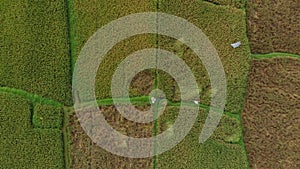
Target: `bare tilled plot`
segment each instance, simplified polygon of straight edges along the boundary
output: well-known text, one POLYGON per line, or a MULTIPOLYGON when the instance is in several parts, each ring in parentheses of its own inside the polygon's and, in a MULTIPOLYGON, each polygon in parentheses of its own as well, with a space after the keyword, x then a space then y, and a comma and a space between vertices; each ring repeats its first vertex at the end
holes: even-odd
POLYGON ((243 113, 243 120, 245 140, 252 168, 266 169, 275 168, 293 169, 296 168, 300 168, 300 85, 300 60, 288 58, 276 58, 272 59, 254 60, 249 81, 249 86, 243 113))
POLYGON ((135 76, 132 80, 130 84, 129 96, 131 97, 132 96, 145 95, 149 95, 154 88, 155 86, 155 70, 153 69, 147 69, 143 71, 135 75, 135 76))
POLYGON ((250 42, 252 53, 260 53, 283 52, 292 53, 296 54, 300 54, 300 21, 300 1, 296 0, 287 1, 285 0, 276 0, 278 1, 271 0, 267 1, 255 0, 249 0, 247 7, 248 20, 248 35, 250 42))
MULTIPOLYGON (((112 154, 101 148, 94 143, 90 139, 83 130, 78 121, 76 115, 72 115, 70 120, 71 146, 70 150, 71 156, 71 168, 90 168, 117 169, 139 168, 141 169, 152 168, 153 159, 151 158, 136 159, 123 157, 112 154)), ((153 133, 154 127, 154 123, 145 124, 135 123, 124 118, 119 113, 115 107, 112 106, 100 107, 100 109, 106 120, 114 129, 123 134, 132 137, 151 137, 153 133)), ((119 142, 111 141, 111 146, 122 148, 127 147, 126 142, 120 143, 119 142)), ((149 106, 137 106, 141 110, 147 110, 149 106)), ((128 109, 127 111, 133 111, 128 109)))

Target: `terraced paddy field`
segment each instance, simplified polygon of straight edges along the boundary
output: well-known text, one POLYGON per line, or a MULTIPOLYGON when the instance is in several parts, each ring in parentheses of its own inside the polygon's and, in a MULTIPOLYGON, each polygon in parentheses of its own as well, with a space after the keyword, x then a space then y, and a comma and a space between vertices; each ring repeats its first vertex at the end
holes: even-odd
POLYGON ((244 133, 247 151, 249 155, 250 164, 252 168, 298 168, 300 165, 299 161, 300 157, 300 138, 299 134, 300 124, 300 85, 300 72, 299 68, 300 64, 300 60, 292 58, 274 58, 270 59, 253 60, 252 67, 249 81, 249 85, 244 109, 242 115, 243 119, 244 133))
MULTIPOLYGON (((299 130, 299 57, 299 19, 298 1, 294 1, 220 0, 142 0, 121 1, 49 0, 42 1, 22 0, 11 1, 3 0, 0 4, 1 19, 0 42, 0 168, 9 169, 30 168, 76 168, 80 169, 111 168, 138 168, 142 169, 153 168, 189 168, 193 169, 216 168, 236 169, 261 168, 299 168, 300 154, 298 150, 300 145, 299 130), (227 80, 227 101, 225 111, 218 126, 211 137, 204 143, 200 144, 198 139, 210 109, 210 100, 218 91, 212 91, 208 74, 203 64, 191 49, 177 39, 155 34, 142 34, 127 38, 110 49, 98 69, 95 85, 97 102, 107 122, 117 131, 128 136, 138 138, 151 137, 166 131, 171 136, 175 134, 170 129, 178 115, 180 105, 188 109, 199 107, 197 119, 187 136, 178 144, 167 152, 148 158, 128 158, 115 155, 97 146, 87 135, 81 127, 73 108, 72 89, 72 73, 81 50, 90 37, 101 27, 118 18, 139 12, 163 12, 184 18, 202 30, 216 49, 223 65, 227 80), (118 66, 126 57, 134 52, 146 48, 159 48, 172 52, 182 59, 191 69, 199 86, 200 104, 191 101, 180 104, 180 91, 174 79, 168 73, 155 69, 147 69, 137 74, 130 83, 129 92, 131 98, 119 98, 123 100, 129 99, 138 110, 149 110, 152 99, 149 95, 153 90, 158 88, 164 91, 168 100, 164 113, 156 120, 150 123, 137 123, 124 118, 115 108, 111 92, 111 79, 118 66), (232 48, 231 44, 240 41, 242 45, 237 48, 232 48)), ((111 140, 111 146, 119 148, 129 148, 125 139, 122 143, 111 140)), ((127 79, 125 72, 123 78, 118 80, 122 85, 127 79)), ((161 56, 156 54, 156 61, 161 56)), ((155 103, 154 109, 160 106, 155 103)), ((135 112, 128 108, 127 112, 135 112)), ((157 145, 153 151, 158 151, 157 145)))

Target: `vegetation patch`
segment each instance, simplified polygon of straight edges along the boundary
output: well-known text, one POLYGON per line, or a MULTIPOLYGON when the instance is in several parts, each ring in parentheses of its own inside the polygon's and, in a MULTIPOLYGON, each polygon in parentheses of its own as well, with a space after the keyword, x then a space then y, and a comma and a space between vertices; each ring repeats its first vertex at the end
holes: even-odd
POLYGON ((268 59, 254 60, 252 65, 245 105, 242 115, 243 119, 244 135, 247 151, 249 155, 250 165, 254 168, 299 168, 300 140, 299 134, 300 114, 299 100, 300 98, 300 60, 292 58, 274 58, 268 59))
POLYGON ((71 106, 71 78, 69 50, 67 36, 66 9, 64 1, 24 1, 20 0, 16 1, 4 0, 0 2, 1 21, 0 38, 0 44, 1 48, 0 53, 0 86, 3 86, 25 90, 31 93, 37 94, 43 97, 52 99, 71 106))
POLYGON ((31 123, 31 119, 30 104, 27 100, 22 97, 3 92, 0 92, 0 117, 1 121, 0 130, 0 150, 0 163, 2 168, 39 168, 60 169, 64 169, 64 160, 63 151, 62 132, 59 130, 46 130, 34 129, 31 123))
POLYGON ((61 107, 49 106, 51 105, 36 104, 34 108, 33 121, 33 123, 34 127, 38 128, 47 129, 54 128, 61 129, 63 125, 63 112, 61 107))
POLYGON ((262 53, 283 52, 287 53, 300 54, 300 39, 300 1, 290 1, 288 2, 284 0, 271 1, 271 0, 266 1, 256 0, 249 0, 247 7, 247 15, 248 35, 250 43, 252 53, 262 53))
MULTIPOLYGON (((153 158, 145 158, 135 159, 118 156, 110 153, 93 143, 91 139, 87 135, 81 127, 75 114, 72 114, 70 120, 70 138, 71 146, 70 144, 71 164, 71 168, 90 168, 88 167, 97 168, 113 169, 118 168, 122 169, 133 168, 152 168, 153 158)), ((132 137, 140 138, 146 137, 150 137, 153 135, 154 123, 149 123, 145 124, 132 122, 122 117, 115 107, 111 106, 101 106, 100 109, 106 120, 114 129, 123 134, 132 137)), ((127 146, 126 142, 117 142, 112 140, 110 143, 114 146, 118 147, 127 146)), ((149 105, 145 106, 135 106, 140 110, 144 111, 149 109, 149 105)), ((133 111, 132 109, 128 109, 125 111, 133 111)), ((89 117, 85 117, 86 119, 91 118, 89 117)), ((98 131, 103 133, 103 130, 98 131)))
MULTIPOLYGON (((201 109, 199 113, 196 121, 188 135, 185 137, 183 141, 170 150, 158 156, 157 164, 157 168, 175 169, 184 168, 195 168, 199 169, 210 168, 247 168, 247 159, 246 152, 241 144, 241 134, 240 123, 238 119, 232 118, 224 114, 217 128, 212 135, 205 143, 201 144, 199 142, 199 136, 205 121, 208 113, 201 109)), ((179 111, 179 107, 167 107, 166 110, 159 120, 159 127, 161 132, 169 128, 175 121, 179 111)), ((184 108, 188 111, 188 106, 184 108)))
POLYGON ((144 96, 148 96, 154 88, 155 86, 155 69, 148 69, 138 73, 132 80, 130 86, 130 88, 129 93, 130 97, 142 95, 144 96))
MULTIPOLYGON (((206 2, 201 1, 171 0, 164 0, 159 5, 159 11, 171 14, 184 18, 201 29, 207 36, 217 50, 223 65, 227 80, 227 101, 226 110, 230 112, 237 113, 241 111, 242 107, 241 103, 243 102, 250 61, 250 51, 246 34, 245 12, 241 10, 230 7, 223 6, 219 6, 206 2), (231 47, 231 43, 234 43, 241 40, 242 45, 235 49, 231 47)), ((174 53, 185 61, 192 71, 198 84, 200 91, 200 102, 209 106, 210 96, 216 92, 211 90, 209 78, 204 66, 199 58, 195 55, 193 51, 179 41, 178 40, 163 36, 158 36, 158 44, 159 48, 168 50, 174 53)), ((167 98, 173 101, 180 101, 180 92, 173 79, 168 74, 158 72, 158 86, 166 91, 167 98)))
MULTIPOLYGON (((112 1, 108 0, 104 1, 95 1, 88 3, 82 0, 73 0, 71 4, 71 30, 72 30, 71 34, 73 41, 72 43, 74 47, 72 53, 72 57, 75 62, 82 48, 89 38, 99 29, 103 26, 114 20, 127 15, 140 12, 146 12, 155 11, 156 6, 154 1, 150 0, 141 1, 137 0, 127 1, 112 1)), ((155 34, 145 34, 131 37, 120 42, 113 47, 104 57, 98 69, 95 85, 95 94, 98 99, 105 99, 111 97, 111 81, 114 73, 120 63, 129 55, 136 51, 146 48, 155 48, 155 34)), ((155 82, 150 78, 154 76, 154 73, 150 71, 146 73, 145 72, 137 75, 135 84, 140 84, 144 85, 145 82, 150 83, 145 85, 150 87, 155 82)), ((132 96, 140 96, 146 94, 144 86, 133 86, 132 93, 131 91, 132 96)), ((125 79, 120 79, 118 83, 123 83, 125 79)))

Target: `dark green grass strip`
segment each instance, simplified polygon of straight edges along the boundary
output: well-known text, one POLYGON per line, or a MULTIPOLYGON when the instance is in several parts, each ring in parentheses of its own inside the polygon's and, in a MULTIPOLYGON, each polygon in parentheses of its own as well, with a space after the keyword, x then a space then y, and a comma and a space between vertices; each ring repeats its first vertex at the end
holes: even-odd
POLYGON ((63 145, 64 155, 65 167, 66 169, 70 169, 71 168, 70 161, 71 161, 70 158, 70 147, 69 149, 70 142, 70 138, 69 140, 70 136, 69 134, 70 132, 68 127, 69 125, 69 114, 65 111, 64 110, 63 126, 62 130, 63 134, 63 145))
MULTIPOLYGON (((155 101, 154 108, 154 118, 156 119, 154 123, 154 136, 155 136, 157 136, 158 132, 158 117, 157 119, 158 113, 158 109, 159 105, 158 104, 160 103, 156 102, 155 101)), ((158 155, 156 155, 157 151, 157 138, 155 137, 154 140, 154 155, 155 153, 153 163, 153 169, 155 169, 157 165, 157 163, 158 155)))
POLYGON ((248 154, 245 143, 243 131, 243 125, 242 121, 243 122, 241 117, 241 113, 240 115, 239 113, 237 118, 240 122, 240 130, 242 131, 239 131, 243 134, 241 134, 241 138, 238 143, 239 144, 243 147, 245 154, 247 156, 246 160, 247 158, 247 169, 250 169, 250 163, 248 154))
MULTIPOLYGON (((150 103, 149 100, 149 96, 140 96, 140 97, 124 98, 117 98, 115 99, 122 103, 123 100, 124 102, 124 103, 130 100, 131 103, 135 105, 144 105, 148 103, 150 103)), ((114 105, 114 103, 112 98, 108 98, 110 99, 105 99, 97 100, 97 104, 100 106, 103 106, 114 105)))
POLYGON ((73 15, 72 0, 65 0, 67 11, 67 17, 68 29, 68 33, 70 54, 71 68, 71 73, 72 71, 71 75, 73 74, 74 66, 75 66, 75 62, 76 62, 74 58, 76 57, 74 56, 73 56, 75 52, 74 51, 75 47, 74 42, 75 42, 73 32, 73 15))
MULTIPOLYGON (((67 31, 69 48, 70 66, 70 79, 72 84, 72 81, 74 66, 73 51, 74 48, 73 43, 74 39, 72 35, 72 28, 71 20, 70 18, 72 13, 71 8, 72 10, 71 0, 65 0, 66 13, 67 31)), ((71 168, 70 161, 71 163, 70 154, 70 147, 69 149, 70 142, 70 138, 69 134, 70 132, 68 127, 69 125, 69 116, 68 112, 64 111, 63 110, 64 114, 63 121, 63 126, 62 130, 63 134, 63 143, 65 167, 66 169, 70 169, 71 168)))
MULTIPOLYGON (((233 117, 239 120, 240 123, 241 137, 238 143, 239 144, 242 146, 246 155, 247 165, 247 169, 250 169, 250 165, 249 156, 246 148, 243 131, 244 129, 243 130, 242 112, 241 112, 237 114, 227 113, 230 117, 233 117)), ((249 67, 248 74, 246 78, 246 84, 245 89, 243 93, 243 96, 244 100, 241 104, 241 111, 243 111, 244 103, 245 105, 247 91, 249 79, 250 72, 252 68, 252 60, 254 55, 252 54, 249 56, 251 57, 249 67)), ((248 3, 248 1, 245 1, 245 5, 243 9, 241 10, 245 11, 246 14, 244 20, 245 18, 246 22, 247 24, 247 19, 248 15, 246 11, 248 10, 246 10, 248 3)), ((246 45, 249 51, 251 51, 250 44, 249 42, 247 28, 245 33, 247 38, 247 43, 246 45)), ((248 26, 246 23, 246 27, 248 26)))
MULTIPOLYGON (((155 83, 154 85, 155 89, 158 89, 158 71, 157 67, 158 63, 158 47, 159 49, 158 35, 157 30, 158 32, 158 18, 157 16, 156 25, 155 43, 156 49, 156 61, 155 78, 155 83)), ((156 103, 154 109, 154 117, 156 120, 154 122, 154 136, 156 136, 157 136, 158 132, 158 117, 157 119, 158 113, 158 103, 156 103)), ((154 155, 153 165, 153 169, 156 169, 157 163, 158 155, 154 155)), ((157 152, 157 141, 156 137, 155 137, 154 142, 154 154, 158 153, 157 152)), ((158 12, 159 8, 159 2, 160 1, 156 0, 155 3, 156 12, 158 12)))
POLYGON ((38 95, 31 93, 28 92, 20 89, 11 88, 7 87, 0 87, 0 91, 3 92, 11 93, 12 94, 22 96, 27 99, 34 103, 40 103, 54 106, 61 107, 62 105, 62 104, 56 101, 50 99, 44 98, 38 95))
POLYGON ((74 69, 73 65, 74 63, 73 59, 72 55, 73 57, 73 51, 72 53, 73 47, 72 43, 73 39, 71 35, 71 29, 70 12, 71 6, 69 1, 68 0, 64 0, 66 9, 66 15, 67 29, 67 33, 68 37, 67 42, 68 40, 69 49, 70 65, 70 76, 71 74, 70 79, 72 85, 73 68, 74 69))
POLYGON ((300 59, 300 55, 287 53, 274 52, 276 53, 261 54, 252 54, 252 58, 257 59, 262 59, 273 58, 277 57, 282 58, 287 58, 291 57, 300 59))

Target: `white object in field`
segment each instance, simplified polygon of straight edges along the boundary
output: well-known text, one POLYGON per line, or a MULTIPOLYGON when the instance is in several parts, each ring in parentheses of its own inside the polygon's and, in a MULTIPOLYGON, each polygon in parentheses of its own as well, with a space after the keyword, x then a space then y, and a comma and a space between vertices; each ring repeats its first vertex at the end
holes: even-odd
POLYGON ((199 103, 199 101, 195 101, 197 100, 193 101, 194 103, 198 105, 199 103))
POLYGON ((156 98, 155 97, 151 97, 151 101, 153 105, 154 104, 156 100, 156 98))
POLYGON ((230 45, 234 48, 235 48, 239 47, 241 44, 241 42, 239 41, 230 45))

